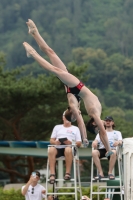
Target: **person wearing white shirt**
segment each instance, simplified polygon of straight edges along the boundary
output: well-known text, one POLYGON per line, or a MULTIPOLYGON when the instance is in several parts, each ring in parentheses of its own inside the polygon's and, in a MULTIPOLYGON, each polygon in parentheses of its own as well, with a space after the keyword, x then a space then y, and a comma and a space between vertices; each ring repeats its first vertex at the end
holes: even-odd
POLYGON ((65 177, 64 175, 64 180, 69 180, 71 179, 70 170, 71 172, 72 158, 73 160, 72 150, 71 146, 64 147, 66 146, 63 145, 70 145, 72 144, 73 140, 78 148, 79 147, 81 146, 81 137, 79 129, 77 126, 73 126, 70 121, 68 121, 65 117, 65 111, 63 114, 63 124, 59 125, 56 125, 53 130, 50 140, 50 144, 54 145, 58 145, 55 147, 50 147, 48 152, 48 156, 50 168, 50 184, 54 184, 55 180, 55 168, 56 158, 63 156, 65 156, 66 170, 65 177), (66 140, 62 142, 61 141, 64 137, 66 140), (61 146, 58 146, 59 145, 61 146))
MULTIPOLYGON (((40 179, 40 172, 36 171, 32 173, 32 176, 31 174, 29 181, 25 184, 27 185, 22 186, 21 192, 24 197, 25 195, 25 200, 40 200, 45 199, 46 196, 45 195, 46 190, 45 189, 42 185, 38 184, 38 182, 40 179)), ((53 200, 53 197, 52 196, 48 196, 48 200, 53 200)))
MULTIPOLYGON (((108 156, 109 164, 108 176, 110 180, 114 180, 115 178, 113 174, 112 173, 114 166, 116 162, 117 155, 116 154, 116 148, 119 144, 121 147, 122 143, 122 135, 120 131, 114 130, 115 124, 114 125, 114 120, 112 116, 107 116, 104 121, 105 121, 105 126, 108 139, 110 146, 113 152, 113 153, 109 158, 108 156)), ((98 133, 95 139, 92 144, 92 148, 93 146, 94 150, 92 150, 92 156, 95 164, 98 170, 98 175, 95 177, 94 178, 95 180, 99 180, 103 178, 104 178, 104 174, 101 166, 100 159, 101 158, 105 157, 106 152, 107 152, 102 142, 101 141, 99 134, 98 133), (98 150, 97 148, 98 146, 98 150)))

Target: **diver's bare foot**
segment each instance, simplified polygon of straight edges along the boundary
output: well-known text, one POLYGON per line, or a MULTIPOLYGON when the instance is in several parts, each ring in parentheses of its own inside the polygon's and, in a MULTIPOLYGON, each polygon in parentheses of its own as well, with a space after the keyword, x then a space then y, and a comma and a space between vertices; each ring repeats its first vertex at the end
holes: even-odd
POLYGON ((35 53, 37 52, 26 42, 24 42, 23 45, 26 51, 27 57, 29 57, 33 56, 34 52, 35 53))
POLYGON ((34 36, 37 32, 38 34, 38 30, 34 22, 30 19, 27 20, 29 21, 25 23, 27 24, 29 30, 29 34, 33 35, 34 36))

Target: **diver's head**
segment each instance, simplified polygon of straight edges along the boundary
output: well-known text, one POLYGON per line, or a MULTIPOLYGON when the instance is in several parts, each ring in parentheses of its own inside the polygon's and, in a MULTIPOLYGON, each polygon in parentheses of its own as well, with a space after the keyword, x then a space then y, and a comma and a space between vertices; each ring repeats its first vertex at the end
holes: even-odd
POLYGON ((86 125, 86 129, 91 133, 93 134, 97 134, 97 125, 95 123, 94 118, 91 118, 86 125))
POLYGON ((68 108, 65 112, 65 117, 68 121, 72 122, 76 121, 76 119, 73 114, 69 106, 68 108))

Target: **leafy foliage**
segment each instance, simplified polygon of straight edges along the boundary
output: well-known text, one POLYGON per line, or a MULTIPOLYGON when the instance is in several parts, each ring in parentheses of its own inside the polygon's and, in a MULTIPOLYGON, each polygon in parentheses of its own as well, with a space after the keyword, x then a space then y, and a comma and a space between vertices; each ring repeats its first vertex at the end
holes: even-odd
MULTIPOLYGON (((20 66, 28 62, 25 58, 25 54, 24 50, 22 46, 22 42, 26 40, 31 42, 32 38, 27 36, 27 28, 25 23, 28 18, 32 18, 37 25, 42 35, 46 40, 52 47, 61 57, 66 63, 72 60, 72 53, 73 48, 80 47, 91 47, 95 49, 101 48, 105 51, 110 55, 114 53, 119 53, 127 57, 131 57, 133 55, 132 38, 133 27, 132 24, 133 11, 132 0, 105 1, 92 0, 88 1, 82 0, 75 1, 67 0, 67 2, 60 0, 59 1, 45 0, 45 4, 43 0, 34 0, 34 2, 31 0, 12 0, 12 4, 9 4, 8 0, 0 0, 0 37, 1 39, 0 44, 3 51, 7 54, 7 58, 8 68, 15 68, 16 66, 20 66)), ((34 44, 33 40, 31 44, 34 44)))
MULTIPOLYGON (((41 74, 36 78, 31 74, 23 77, 22 72, 24 72, 24 68, 17 68, 11 71, 4 71, 1 66, 0 71, 0 93, 1 97, 0 102, 1 105, 0 110, 0 127, 1 131, 0 135, 1 139, 8 140, 48 140, 48 139, 55 124, 61 123, 61 119, 62 113, 67 107, 67 101, 63 85, 60 80, 55 77, 51 75, 47 77, 45 74, 41 74)), ((86 66, 78 68, 73 64, 70 65, 70 70, 75 72, 79 78, 81 77, 83 78, 81 73, 86 69, 86 66)))
MULTIPOLYGON (((53 128, 56 124, 62 123, 62 115, 63 111, 67 109, 67 100, 64 88, 64 86, 59 79, 51 75, 45 74, 40 74, 36 77, 29 71, 29 75, 25 75, 26 68, 30 70, 30 65, 26 67, 18 68, 11 70, 13 71, 4 70, 4 57, 1 58, 1 63, 3 63, 0 68, 0 96, 1 94, 0 103, 1 104, 0 111, 0 140, 28 140, 49 140, 50 135, 53 128)), ((12 156, 6 155, 8 156, 1 156, 0 171, 4 172, 9 174, 10 180, 12 182, 18 182, 20 178, 27 182, 32 171, 38 167, 38 160, 31 157, 12 156), (28 169, 26 175, 24 168, 28 169)), ((82 72, 86 70, 86 66, 81 67, 77 67, 72 62, 69 66, 69 70, 73 71, 79 78, 82 77, 82 72)), ((83 110, 83 114, 86 113, 84 108, 83 110)), ((43 160, 43 166, 44 164, 44 158, 43 160)))
POLYGON ((0 188, 0 196, 1 200, 11 200, 9 199, 16 200, 24 200, 25 198, 26 197, 22 196, 21 192, 22 191, 18 190, 17 191, 13 189, 7 190, 3 190, 3 188, 0 188))

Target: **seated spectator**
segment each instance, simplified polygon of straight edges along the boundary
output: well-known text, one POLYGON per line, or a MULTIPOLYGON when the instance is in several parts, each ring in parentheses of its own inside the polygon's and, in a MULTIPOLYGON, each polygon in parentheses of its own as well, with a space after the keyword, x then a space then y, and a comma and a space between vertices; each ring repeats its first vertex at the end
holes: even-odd
MULTIPOLYGON (((110 180, 114 180, 115 178, 113 174, 112 173, 114 166, 116 162, 117 155, 116 154, 116 148, 118 145, 122 145, 122 136, 120 131, 114 130, 115 125, 112 116, 107 116, 105 119, 105 125, 106 131, 110 146, 113 152, 113 153, 109 158, 108 156, 109 164, 108 176, 110 180)), ((92 144, 92 146, 94 149, 92 152, 92 156, 95 164, 98 170, 98 175, 95 177, 93 178, 96 180, 100 180, 100 179, 104 178, 104 174, 101 166, 100 159, 101 158, 105 157, 106 151, 106 150, 102 142, 101 141, 99 134, 98 133, 95 139, 92 144), (98 150, 97 148, 98 146, 98 150)))
MULTIPOLYGON (((41 200, 46 198, 46 194, 45 196, 46 191, 44 187, 42 185, 38 184, 38 182, 40 179, 40 172, 36 171, 30 176, 30 177, 29 181, 25 184, 27 185, 22 186, 21 192, 24 197, 25 195, 25 200, 41 200)), ((53 197, 52 196, 48 196, 48 200, 53 200, 53 197)))
POLYGON ((64 180, 70 180, 71 178, 71 168, 73 156, 72 154, 72 150, 71 146, 64 147, 66 146, 63 145, 71 145, 73 140, 77 146, 78 147, 82 146, 81 145, 81 137, 80 132, 78 127, 71 125, 71 122, 66 119, 65 116, 65 111, 63 114, 63 124, 59 125, 56 125, 53 130, 50 141, 50 144, 54 145, 58 145, 55 147, 50 147, 48 151, 48 156, 50 168, 50 184, 54 184, 55 180, 55 168, 56 158, 63 156, 65 156, 66 170, 65 177, 64 175, 64 180), (65 141, 61 142, 60 138, 67 138, 65 141), (61 146, 58 146, 59 145, 61 146))

